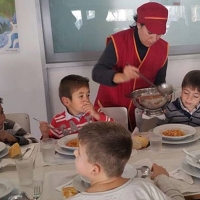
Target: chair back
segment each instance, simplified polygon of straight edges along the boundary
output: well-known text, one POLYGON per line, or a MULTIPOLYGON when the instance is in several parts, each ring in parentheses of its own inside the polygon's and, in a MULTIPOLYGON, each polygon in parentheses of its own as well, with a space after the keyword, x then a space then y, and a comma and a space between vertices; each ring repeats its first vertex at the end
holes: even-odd
POLYGON ((7 120, 8 119, 9 119, 17 123, 25 130, 29 133, 31 133, 30 130, 30 122, 29 115, 26 113, 8 113, 10 114, 5 114, 7 120))
POLYGON ((128 129, 128 116, 127 109, 124 107, 103 107, 101 108, 102 112, 103 112, 108 116, 112 118, 117 122, 123 125, 124 127, 128 129))

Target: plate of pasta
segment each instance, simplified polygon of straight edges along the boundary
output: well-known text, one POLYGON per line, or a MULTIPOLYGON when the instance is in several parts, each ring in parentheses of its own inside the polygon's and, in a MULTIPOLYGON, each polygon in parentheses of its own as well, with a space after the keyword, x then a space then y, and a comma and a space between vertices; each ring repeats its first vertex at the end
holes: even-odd
POLYGON ((72 135, 68 135, 60 139, 59 139, 57 144, 61 147, 67 149, 74 150, 78 149, 78 138, 77 140, 78 134, 70 134, 72 135))
POLYGON ((182 124, 166 124, 158 126, 153 129, 153 132, 160 134, 162 134, 163 140, 181 140, 191 136, 195 134, 196 130, 194 127, 188 125, 182 124))

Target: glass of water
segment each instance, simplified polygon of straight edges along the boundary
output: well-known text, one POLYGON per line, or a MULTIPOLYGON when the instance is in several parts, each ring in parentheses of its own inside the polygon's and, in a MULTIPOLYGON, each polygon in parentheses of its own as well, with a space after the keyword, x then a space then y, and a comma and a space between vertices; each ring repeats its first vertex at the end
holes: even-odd
POLYGON ((148 132, 148 134, 150 142, 150 146, 151 150, 156 151, 158 151, 162 149, 162 134, 157 133, 153 132, 153 129, 150 129, 148 132))
POLYGON ((46 139, 42 139, 40 142, 40 145, 43 157, 44 162, 53 162, 55 157, 55 140, 52 138, 44 138, 46 139))

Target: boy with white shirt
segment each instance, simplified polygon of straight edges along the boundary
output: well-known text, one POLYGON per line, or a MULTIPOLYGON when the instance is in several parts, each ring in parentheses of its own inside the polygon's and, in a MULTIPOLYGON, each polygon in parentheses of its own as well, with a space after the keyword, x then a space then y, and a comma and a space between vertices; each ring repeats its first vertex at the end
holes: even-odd
POLYGON ((200 75, 200 70, 192 70, 186 74, 182 82, 182 89, 181 96, 174 101, 168 104, 165 109, 165 114, 166 118, 165 123, 179 123, 189 125, 194 127, 196 126, 200 126, 200 75))
POLYGON ((51 122, 50 127, 47 122, 40 122, 40 130, 42 134, 42 138, 47 138, 51 137, 57 139, 61 138, 66 134, 71 134, 78 133, 81 128, 86 124, 95 121, 113 121, 113 119, 107 116, 102 112, 100 110, 96 110, 90 101, 89 96, 90 96, 89 83, 89 79, 81 76, 72 74, 64 77, 60 82, 59 89, 59 95, 61 102, 65 107, 66 109, 65 111, 54 116, 51 122))
POLYGON ((79 144, 79 149, 74 151, 76 157, 75 162, 77 172, 82 176, 86 177, 90 180, 91 186, 85 192, 81 192, 69 199, 72 200, 125 200, 129 199, 134 200, 168 200, 172 199, 179 200, 183 200, 184 198, 176 186, 169 179, 169 175, 163 167, 153 164, 152 170, 153 170, 151 177, 154 181, 155 185, 152 183, 143 179, 137 179, 139 180, 125 178, 121 177, 125 166, 130 157, 132 150, 132 144, 131 133, 120 124, 113 122, 95 122, 84 126, 80 131, 78 136, 79 144))

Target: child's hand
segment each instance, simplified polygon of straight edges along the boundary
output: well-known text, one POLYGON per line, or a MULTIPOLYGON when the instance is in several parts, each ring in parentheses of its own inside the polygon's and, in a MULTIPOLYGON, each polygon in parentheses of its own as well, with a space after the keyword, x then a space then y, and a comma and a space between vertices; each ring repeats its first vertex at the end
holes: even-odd
POLYGON ((4 130, 2 132, 1 130, 0 137, 0 141, 4 142, 5 143, 13 143, 17 142, 17 139, 11 134, 4 130))
POLYGON ((94 108, 93 104, 91 102, 87 101, 88 102, 84 102, 84 104, 82 108, 83 108, 83 112, 88 113, 93 117, 98 120, 99 116, 99 115, 94 108))
POLYGON ((49 134, 50 130, 49 126, 47 122, 42 121, 41 120, 40 125, 39 127, 42 135, 42 138, 49 138, 49 134))
POLYGON ((166 170, 166 169, 161 166, 158 166, 158 165, 154 163, 152 167, 153 174, 152 172, 151 179, 153 180, 159 175, 163 174, 169 176, 169 174, 166 170))

